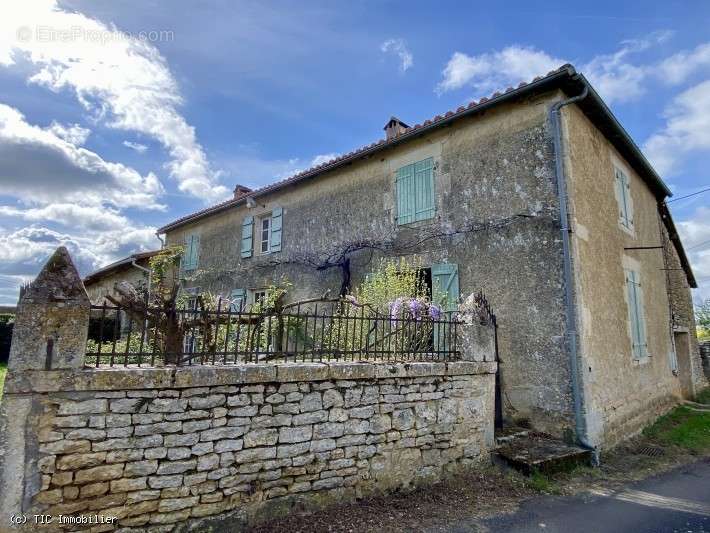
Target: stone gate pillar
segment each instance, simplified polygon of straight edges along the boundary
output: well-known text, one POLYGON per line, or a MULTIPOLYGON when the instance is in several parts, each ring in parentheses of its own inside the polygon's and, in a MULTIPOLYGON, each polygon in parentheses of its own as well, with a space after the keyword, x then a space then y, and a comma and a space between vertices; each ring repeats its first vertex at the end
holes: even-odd
POLYGON ((0 402, 0 504, 0 532, 32 530, 38 526, 30 522, 23 524, 11 522, 11 517, 22 516, 23 511, 29 509, 31 496, 37 493, 42 482, 38 466, 38 425, 41 397, 40 393, 18 393, 14 391, 16 383, 31 382, 33 377, 48 371, 73 369, 79 370, 83 368, 90 310, 90 301, 83 284, 66 248, 60 247, 53 254, 34 281, 22 291, 18 305, 9 360, 5 391, 0 402))
POLYGON ((16 316, 8 367, 9 371, 69 369, 83 368, 90 310, 90 301, 80 277, 66 248, 59 247, 44 266, 37 278, 25 289, 21 295, 16 316))

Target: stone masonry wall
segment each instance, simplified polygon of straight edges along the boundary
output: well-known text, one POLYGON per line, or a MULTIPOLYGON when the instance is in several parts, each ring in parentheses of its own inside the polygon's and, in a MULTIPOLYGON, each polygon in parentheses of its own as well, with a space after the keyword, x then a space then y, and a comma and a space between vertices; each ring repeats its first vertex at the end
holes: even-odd
MULTIPOLYGON (((493 441, 494 362, 460 362, 448 363, 374 364, 365 363, 260 365, 166 369, 97 369, 30 372, 9 377, 7 400, 31 393, 25 459, 25 514, 44 513, 56 518, 48 530, 60 530, 57 515, 100 515, 117 519, 90 531, 146 531, 203 530, 209 526, 215 531, 234 531, 266 515, 273 516, 294 506, 317 506, 332 501, 439 479, 444 473, 486 458, 493 441)), ((85 525, 65 529, 87 529, 85 525)))

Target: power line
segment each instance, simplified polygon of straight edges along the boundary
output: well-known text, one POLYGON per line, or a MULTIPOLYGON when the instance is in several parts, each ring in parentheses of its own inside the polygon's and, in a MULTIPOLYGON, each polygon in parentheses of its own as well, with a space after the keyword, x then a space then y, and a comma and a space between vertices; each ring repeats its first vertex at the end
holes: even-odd
POLYGON ((667 201, 666 202, 666 203, 670 203, 688 198, 694 196, 698 195, 702 193, 710 191, 710 187, 703 189, 694 193, 684 196, 676 198, 671 199, 667 201))
POLYGON ((710 244, 710 240, 707 240, 702 242, 687 248, 686 247, 686 251, 694 249, 705 245, 710 244))

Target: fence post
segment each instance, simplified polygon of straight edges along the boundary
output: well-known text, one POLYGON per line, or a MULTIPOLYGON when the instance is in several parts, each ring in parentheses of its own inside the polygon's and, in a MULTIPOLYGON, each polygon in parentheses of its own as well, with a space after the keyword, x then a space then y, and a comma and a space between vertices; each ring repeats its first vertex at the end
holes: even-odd
POLYGON ((90 307, 90 302, 82 281, 65 247, 59 247, 47 262, 35 280, 22 291, 18 306, 8 366, 10 372, 29 370, 79 369, 84 366, 90 307))
MULTIPOLYGON (((13 335, 6 379, 6 389, 0 402, 0 450, 0 492, 2 503, 0 510, 0 531, 16 530, 10 523, 11 516, 19 516, 31 506, 31 496, 40 490, 41 478, 38 467, 38 420, 42 409, 40 393, 14 392, 14 384, 25 382, 33 374, 47 370, 66 369, 79 369, 83 368, 90 308, 90 302, 82 282, 66 248, 60 247, 53 254, 34 281, 21 292, 13 335)), ((18 525, 17 529, 25 529, 18 525)))

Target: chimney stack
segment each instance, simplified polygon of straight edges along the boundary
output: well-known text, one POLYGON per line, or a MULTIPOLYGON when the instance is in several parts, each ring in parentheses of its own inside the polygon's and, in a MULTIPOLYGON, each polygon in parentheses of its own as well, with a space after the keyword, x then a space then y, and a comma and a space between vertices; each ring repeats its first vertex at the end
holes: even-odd
POLYGON ((239 199, 253 191, 249 188, 245 186, 237 184, 234 190, 234 199, 239 199))
POLYGON ((386 133, 386 139, 390 140, 406 132, 410 127, 393 115, 383 128, 386 133))

